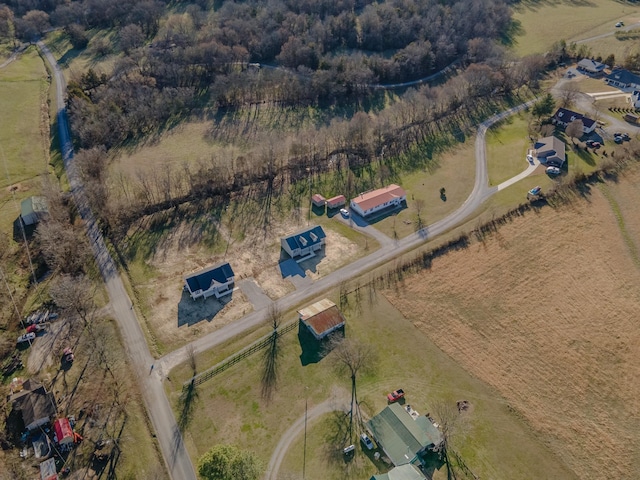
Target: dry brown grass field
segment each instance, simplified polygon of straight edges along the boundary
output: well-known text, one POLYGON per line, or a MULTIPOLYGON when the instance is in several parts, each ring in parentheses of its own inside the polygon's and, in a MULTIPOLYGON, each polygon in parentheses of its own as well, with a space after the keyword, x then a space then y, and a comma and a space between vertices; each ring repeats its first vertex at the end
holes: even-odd
POLYGON ((398 309, 442 349, 472 374, 496 388, 560 458, 581 479, 633 479, 640 470, 640 329, 637 321, 640 304, 640 266, 637 255, 640 244, 640 219, 636 207, 640 199, 640 169, 636 168, 613 183, 590 187, 588 193, 559 208, 545 208, 518 218, 481 242, 475 240, 468 249, 436 259, 430 270, 404 279, 403 287, 386 295, 398 309))

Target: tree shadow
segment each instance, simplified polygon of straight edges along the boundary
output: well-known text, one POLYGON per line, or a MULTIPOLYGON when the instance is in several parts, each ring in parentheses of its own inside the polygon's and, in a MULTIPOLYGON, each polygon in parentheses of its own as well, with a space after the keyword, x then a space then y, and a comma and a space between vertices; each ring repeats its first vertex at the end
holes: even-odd
POLYGON ((198 401, 199 394, 194 378, 192 378, 187 387, 183 389, 178 402, 179 415, 177 421, 180 432, 184 432, 188 427, 193 419, 196 403, 197 399, 198 401))

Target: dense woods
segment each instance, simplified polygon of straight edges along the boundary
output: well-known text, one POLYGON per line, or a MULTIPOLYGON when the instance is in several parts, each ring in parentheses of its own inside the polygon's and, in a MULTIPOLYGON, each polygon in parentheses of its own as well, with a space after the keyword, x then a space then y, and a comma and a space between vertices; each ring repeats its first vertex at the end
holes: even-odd
POLYGON ((82 147, 109 146, 143 136, 171 120, 176 120, 199 105, 212 104, 226 108, 261 102, 278 102, 288 105, 334 102, 347 97, 369 95, 371 84, 407 81, 423 77, 461 58, 481 61, 496 52, 491 42, 505 33, 510 23, 510 11, 504 0, 390 0, 379 3, 372 0, 258 0, 214 2, 204 1, 170 3, 157 0, 63 0, 4 0, 5 7, 0 16, 0 36, 29 40, 52 27, 62 27, 76 49, 88 48, 98 57, 112 53, 119 54, 113 72, 89 72, 70 86, 69 104, 77 140, 82 147), (110 41, 92 37, 98 31, 111 31, 110 41))

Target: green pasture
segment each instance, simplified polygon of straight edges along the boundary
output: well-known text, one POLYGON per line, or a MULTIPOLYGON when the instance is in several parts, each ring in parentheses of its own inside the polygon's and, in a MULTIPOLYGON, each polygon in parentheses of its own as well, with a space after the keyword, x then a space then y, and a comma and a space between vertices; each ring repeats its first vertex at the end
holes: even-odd
POLYGON ((525 170, 529 166, 526 157, 527 151, 531 146, 528 133, 528 127, 531 117, 528 113, 523 112, 516 115, 511 116, 488 130, 486 136, 486 151, 490 185, 495 186, 509 179, 525 170))
POLYGON ((0 179, 0 230, 12 236, 13 224, 20 212, 20 202, 27 197, 38 194, 41 187, 41 175, 46 174, 48 170, 48 160, 49 134, 47 98, 49 86, 47 79, 47 73, 35 47, 29 47, 17 60, 0 70, 0 105, 2 105, 3 127, 0 131, 0 161, 2 161, 0 179))
MULTIPOLYGON (((407 401, 421 414, 430 413, 438 402, 453 403, 462 398, 471 402, 473 409, 459 435, 453 437, 452 445, 473 473, 483 478, 502 479, 525 479, 534 472, 545 471, 552 478, 571 478, 560 462, 509 408, 505 401, 486 385, 470 376, 414 327, 413 323, 389 304, 381 293, 362 287, 360 301, 351 293, 345 313, 347 319, 346 336, 369 344, 377 354, 370 371, 358 377, 358 396, 363 416, 368 419, 385 407, 387 391, 402 387, 407 391, 407 401)), ((330 398, 349 399, 349 377, 336 372, 331 354, 317 362, 302 366, 300 359, 302 351, 296 331, 283 336, 283 353, 279 361, 279 385, 271 403, 260 398, 261 353, 255 354, 198 387, 193 409, 187 409, 190 421, 184 435, 187 448, 194 461, 216 443, 235 443, 256 453, 266 465, 275 446, 293 422, 304 416, 306 399, 310 408, 330 398)), ((344 444, 336 439, 336 415, 323 416, 308 426, 306 476, 309 480, 367 478, 383 467, 371 461, 358 445, 353 463, 345 463, 339 453, 344 444)), ((166 388, 178 419, 184 419, 185 410, 179 399, 182 385, 191 375, 189 368, 183 366, 171 372, 166 388)), ((303 462, 303 437, 299 435, 285 458, 280 474, 280 478, 296 478, 301 475, 303 462)), ((434 479, 446 479, 446 468, 435 470, 434 479)), ((209 367, 198 357, 200 371, 209 367)), ((236 351, 246 345, 245 340, 236 343, 236 351)))
POLYGON ((553 0, 547 1, 525 0, 512 6, 514 13, 513 18, 515 24, 512 49, 519 56, 523 56, 547 51, 553 43, 564 39, 568 43, 598 35, 615 32, 614 24, 622 19, 628 25, 638 21, 640 13, 640 7, 628 2, 611 0, 593 0, 586 2, 577 2, 570 0, 553 0))

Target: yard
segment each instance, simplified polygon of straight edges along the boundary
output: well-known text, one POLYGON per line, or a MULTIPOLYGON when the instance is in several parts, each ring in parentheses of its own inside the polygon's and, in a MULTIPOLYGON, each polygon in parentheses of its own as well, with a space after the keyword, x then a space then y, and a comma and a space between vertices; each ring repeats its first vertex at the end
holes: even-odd
MULTIPOLYGON (((465 372, 424 335, 380 294, 365 288, 360 294, 360 302, 354 293, 349 298, 350 307, 345 310, 347 319, 346 335, 372 345, 379 359, 372 371, 359 377, 358 396, 364 416, 370 417, 386 406, 386 393, 401 386, 407 393, 407 402, 422 414, 430 413, 437 403, 467 400, 474 406, 466 427, 455 440, 455 449, 471 471, 482 478, 503 479, 529 478, 533 472, 544 470, 552 478, 573 479, 560 461, 510 408, 507 402, 492 389, 465 372), (370 304, 370 293, 375 296, 370 304)), ((306 397, 310 411, 316 405, 332 398, 339 407, 348 397, 349 377, 337 374, 331 354, 319 362, 301 366, 301 346, 295 331, 283 337, 283 353, 280 359, 279 384, 273 401, 267 402, 260 396, 261 354, 255 354, 198 387, 195 408, 189 415, 192 420, 184 436, 187 447, 194 461, 216 443, 235 443, 256 452, 266 465, 275 446, 292 423, 304 416, 306 397)), ((346 464, 338 452, 344 445, 329 440, 336 432, 336 417, 330 413, 309 424, 306 460, 306 479, 325 479, 366 478, 377 472, 377 466, 365 456, 357 442, 354 462, 346 464)), ((286 456, 278 478, 300 478, 303 462, 303 439, 301 433, 286 456)), ((182 383, 191 376, 188 368, 177 367, 170 375, 166 387, 178 419, 184 411, 178 399, 182 383)), ((446 479, 446 467, 435 471, 435 480, 446 479)), ((198 367, 201 372, 207 367, 198 356, 198 367)), ((293 312, 286 316, 288 322, 296 317, 293 312)), ((245 345, 241 339, 235 350, 245 345)))

